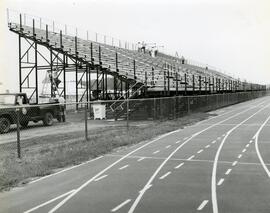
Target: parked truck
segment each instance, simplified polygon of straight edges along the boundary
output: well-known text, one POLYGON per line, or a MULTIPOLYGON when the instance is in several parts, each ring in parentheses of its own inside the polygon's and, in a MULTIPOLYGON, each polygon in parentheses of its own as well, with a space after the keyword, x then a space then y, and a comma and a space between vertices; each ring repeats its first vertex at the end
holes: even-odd
POLYGON ((0 134, 9 132, 11 125, 19 123, 19 125, 23 127, 27 127, 30 121, 36 122, 43 121, 44 126, 49 126, 53 125, 53 120, 56 119, 60 122, 65 122, 65 109, 64 104, 60 104, 58 100, 55 99, 49 103, 45 103, 37 105, 30 104, 28 99, 26 93, 9 93, 5 94, 0 94, 0 134))

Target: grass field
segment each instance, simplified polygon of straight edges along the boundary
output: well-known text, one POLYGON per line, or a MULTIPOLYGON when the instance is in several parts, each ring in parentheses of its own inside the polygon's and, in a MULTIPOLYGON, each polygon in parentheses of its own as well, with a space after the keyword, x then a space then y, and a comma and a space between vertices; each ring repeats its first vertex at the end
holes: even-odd
POLYGON ((78 164, 96 157, 110 152, 116 148, 134 144, 142 141, 149 140, 157 136, 183 127, 205 119, 213 114, 203 113, 197 113, 180 118, 176 120, 158 121, 154 121, 144 125, 137 125, 139 122, 130 122, 130 127, 128 131, 126 126, 116 126, 104 127, 88 130, 89 140, 85 142, 84 131, 79 131, 70 133, 66 133, 49 136, 43 136, 25 140, 21 143, 22 151, 22 158, 18 160, 16 150, 16 143, 9 143, 0 145, 0 191, 9 189, 12 187, 26 183, 36 177, 47 175, 52 173, 58 169, 78 164))

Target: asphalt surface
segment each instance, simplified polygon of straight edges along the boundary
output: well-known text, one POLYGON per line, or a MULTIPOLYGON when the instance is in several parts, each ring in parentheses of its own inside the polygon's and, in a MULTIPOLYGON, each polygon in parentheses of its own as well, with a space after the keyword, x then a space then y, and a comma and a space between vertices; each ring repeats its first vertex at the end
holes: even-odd
POLYGON ((265 97, 221 109, 217 111, 219 115, 189 127, 160 136, 150 141, 142 142, 131 147, 125 148, 77 166, 68 168, 57 173, 34 181, 23 187, 16 188, 8 192, 0 193, 0 212, 60 212, 64 213, 85 212, 141 212, 145 213, 150 212, 160 213, 171 212, 182 212, 187 213, 191 212, 256 213, 270 213, 270 207, 270 116, 270 97, 265 97))

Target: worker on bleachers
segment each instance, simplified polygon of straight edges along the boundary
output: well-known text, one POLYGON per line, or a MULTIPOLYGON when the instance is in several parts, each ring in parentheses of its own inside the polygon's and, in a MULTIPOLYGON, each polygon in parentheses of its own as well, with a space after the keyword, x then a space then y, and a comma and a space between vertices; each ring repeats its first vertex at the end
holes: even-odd
POLYGON ((182 55, 181 60, 181 64, 185 64, 185 59, 182 55))
POLYGON ((138 52, 142 52, 142 46, 141 42, 138 42, 138 52))
POLYGON ((146 44, 143 40, 142 45, 142 47, 141 48, 143 53, 145 53, 146 49, 146 44))

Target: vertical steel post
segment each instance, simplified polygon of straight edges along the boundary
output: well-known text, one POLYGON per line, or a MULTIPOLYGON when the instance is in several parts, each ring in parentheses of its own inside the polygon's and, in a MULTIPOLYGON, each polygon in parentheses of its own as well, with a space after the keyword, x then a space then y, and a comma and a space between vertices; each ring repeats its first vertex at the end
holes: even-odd
POLYGON ((99 90, 99 68, 97 65, 96 70, 96 91, 97 99, 100 99, 98 98, 99 90))
POLYGON ((115 56, 116 70, 117 73, 119 73, 118 64, 118 53, 116 51, 115 56))
POLYGON ((91 41, 90 47, 90 51, 91 61, 91 65, 93 65, 94 58, 93 57, 93 44, 91 41))
POLYGON ((205 83, 204 88, 205 86, 205 95, 207 92, 207 85, 208 81, 207 83, 207 77, 204 78, 205 83))
POLYGON ((106 72, 105 74, 105 97, 106 101, 108 97, 108 77, 106 72))
POLYGON ((21 56, 21 36, 19 33, 19 91, 22 92, 22 71, 21 56))
POLYGON ((185 95, 187 95, 187 74, 185 72, 184 76, 185 84, 185 95))
POLYGON ((105 89, 104 84, 105 86, 104 79, 104 72, 102 72, 102 98, 104 101, 105 95, 105 89))
POLYGON ((16 117, 17 133, 17 154, 18 158, 21 158, 21 152, 20 137, 20 116, 19 118, 20 114, 20 110, 18 107, 16 110, 16 117))
POLYGON ((175 75, 176 79, 176 95, 178 95, 179 88, 178 87, 178 73, 177 72, 175 73, 176 77, 175 75))
POLYGON ((193 92, 193 96, 195 92, 195 78, 193 74, 192 76, 192 82, 193 92))
POLYGON ((87 103, 86 104, 88 109, 89 94, 89 89, 88 88, 89 84, 88 80, 89 80, 88 74, 89 76, 89 66, 90 65, 86 64, 86 74, 85 78, 86 82, 86 99, 87 103))
POLYGON ((136 64, 134 63, 136 63, 134 58, 133 62, 133 66, 134 78, 136 81, 136 64))
POLYGON ((63 79, 64 93, 64 98, 66 101, 66 56, 67 55, 63 54, 63 79))
POLYGON ((170 72, 168 68, 167 74, 167 78, 168 90, 168 94, 166 95, 170 96, 170 72))
POLYGON ((60 30, 60 49, 64 48, 63 47, 62 42, 62 30, 60 30))
POLYGON ((19 18, 20 20, 19 19, 20 25, 20 33, 22 30, 22 16, 21 13, 19 18))
POLYGON ((199 76, 199 93, 201 96, 201 80, 202 82, 201 76, 199 76))
POLYGON ((75 57, 76 55, 75 64, 75 73, 76 89, 76 110, 78 110, 78 59, 77 44, 77 36, 75 36, 75 57))
POLYGON ((87 102, 85 105, 85 116, 84 114, 85 120, 85 140, 88 141, 88 129, 87 116, 87 102))
POLYGON ((32 29, 33 33, 33 37, 35 37, 35 19, 33 19, 33 25, 32 29))
POLYGON ((38 67, 37 63, 38 65, 37 59, 38 61, 37 56, 38 53, 37 48, 37 42, 35 42, 35 84, 36 98, 36 104, 38 104, 38 96, 39 98, 38 94, 39 90, 38 92, 38 67))
POLYGON ((152 67, 152 80, 151 85, 154 86, 154 67, 152 67))
POLYGON ((126 123, 127 127, 127 130, 129 130, 129 100, 128 97, 126 101, 127 101, 126 105, 127 103, 127 113, 126 111, 127 115, 127 125, 126 123))
POLYGON ((46 23, 46 41, 47 43, 49 39, 48 38, 48 25, 46 23))
POLYGON ((50 78, 51 92, 51 97, 54 97, 54 93, 53 88, 52 79, 53 65, 53 56, 52 51, 54 50, 50 49, 50 70, 51 74, 50 78))
POLYGON ((215 92, 215 79, 216 78, 212 77, 213 82, 212 86, 212 88, 213 86, 212 91, 215 92))

